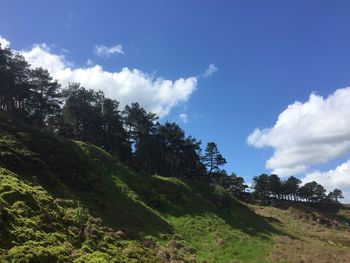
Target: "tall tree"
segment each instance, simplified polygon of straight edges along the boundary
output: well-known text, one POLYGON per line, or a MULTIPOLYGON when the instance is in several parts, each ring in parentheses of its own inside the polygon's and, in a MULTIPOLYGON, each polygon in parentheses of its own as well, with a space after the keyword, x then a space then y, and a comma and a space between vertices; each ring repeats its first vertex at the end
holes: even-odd
POLYGON ((147 159, 144 158, 143 161, 149 161, 150 165, 150 172, 167 176, 180 177, 188 179, 192 178, 197 178, 202 175, 205 169, 200 160, 200 144, 201 142, 191 137, 186 138, 183 130, 175 123, 166 122, 164 125, 157 124, 155 131, 144 140, 142 144, 142 148, 147 148, 147 159))
POLYGON ((309 201, 320 201, 324 199, 326 197, 325 194, 326 191, 323 186, 314 181, 307 183, 302 186, 299 191, 299 196, 309 201))
POLYGON ((30 112, 30 120, 39 127, 44 128, 50 120, 56 116, 60 112, 61 96, 59 92, 60 86, 57 81, 53 81, 52 77, 49 75, 48 71, 41 68, 36 68, 30 72, 30 80, 29 82, 31 90, 31 97, 28 103, 28 107, 30 112))
POLYGON ((301 185, 301 181, 295 177, 292 176, 287 179, 287 180, 283 182, 283 188, 282 186, 283 192, 283 194, 287 196, 289 200, 292 196, 295 201, 297 199, 297 195, 299 188, 300 183, 301 185))
POLYGON ((282 192, 282 184, 280 178, 275 174, 271 174, 268 179, 268 187, 271 194, 275 196, 275 198, 280 198, 280 196, 282 192))
POLYGON ((129 133, 130 137, 136 148, 141 144, 144 139, 152 133, 153 133, 155 128, 155 124, 158 118, 155 113, 148 113, 137 103, 132 103, 131 106, 127 105, 124 110, 123 113, 124 120, 127 132, 129 133))
POLYGON ((118 109, 119 103, 116 101, 108 98, 104 98, 102 102, 101 122, 102 124, 102 147, 108 152, 118 157, 125 162, 131 158, 131 148, 129 143, 127 134, 123 126, 123 121, 120 113, 118 109))
POLYGON ((124 125, 128 134, 130 142, 132 146, 134 157, 134 164, 136 168, 140 170, 148 173, 152 173, 153 171, 151 160, 152 152, 151 153, 152 144, 156 141, 155 135, 157 124, 156 122, 158 118, 155 113, 148 113, 137 103, 132 103, 131 106, 127 105, 123 112, 124 125))
POLYGON ((262 199, 269 199, 270 190, 269 181, 269 175, 265 174, 261 174, 260 176, 256 176, 253 178, 253 182, 252 187, 255 191, 254 194, 258 197, 262 199))
POLYGON ((103 92, 96 92, 92 90, 88 90, 75 83, 69 85, 62 93, 66 100, 66 102, 63 108, 63 126, 61 129, 61 133, 66 136, 93 143, 99 146, 102 146, 101 138, 102 130, 102 105, 104 97, 103 92))
POLYGON ((314 193, 313 199, 318 202, 324 200, 326 197, 326 189, 321 185, 317 183, 314 193))
POLYGON ((30 85, 28 85, 29 79, 29 75, 30 71, 29 64, 25 60, 20 54, 13 54, 11 50, 7 48, 2 49, 0 45, 0 109, 5 111, 17 118, 24 119, 28 116, 27 103, 31 96, 30 85))
POLYGON ((220 153, 217 146, 214 142, 209 142, 206 147, 205 150, 205 154, 202 159, 204 164, 206 167, 209 174, 220 171, 220 167, 226 164, 226 160, 220 153))
POLYGON ((183 168, 183 173, 186 178, 190 179, 197 178, 197 179, 201 178, 204 173, 205 173, 205 167, 201 161, 200 152, 201 154, 201 141, 199 141, 192 137, 187 137, 184 142, 183 145, 183 162, 182 160, 183 168))

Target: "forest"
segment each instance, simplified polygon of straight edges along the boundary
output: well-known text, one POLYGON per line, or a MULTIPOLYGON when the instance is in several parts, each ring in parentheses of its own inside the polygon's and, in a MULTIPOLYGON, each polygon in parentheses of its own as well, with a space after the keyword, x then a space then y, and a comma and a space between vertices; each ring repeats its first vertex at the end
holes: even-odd
POLYGON ((67 87, 63 87, 51 77, 48 71, 42 68, 32 69, 22 56, 8 48, 0 47, 0 110, 16 119, 37 127, 43 131, 75 140, 91 143, 103 149, 137 171, 144 174, 179 178, 183 180, 199 180, 215 188, 224 197, 230 195, 248 200, 258 200, 264 203, 274 200, 285 200, 299 202, 336 202, 343 197, 342 191, 338 189, 329 192, 321 185, 314 181, 303 184, 300 180, 292 176, 284 180, 275 174, 262 174, 254 178, 250 187, 244 182, 244 178, 233 173, 229 175, 223 168, 226 163, 215 142, 208 142, 202 150, 201 141, 185 134, 184 130, 177 124, 173 122, 161 123, 155 113, 148 112, 135 102, 120 109, 118 101, 106 97, 102 91, 96 91, 83 87, 78 83, 70 83, 67 87))

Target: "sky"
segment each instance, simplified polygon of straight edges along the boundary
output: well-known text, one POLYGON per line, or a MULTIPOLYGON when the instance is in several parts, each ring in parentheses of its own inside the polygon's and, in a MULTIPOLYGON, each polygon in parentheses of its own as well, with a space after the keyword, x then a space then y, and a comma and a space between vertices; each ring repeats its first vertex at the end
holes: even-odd
POLYGON ((0 0, 3 12, 0 17, 0 43, 22 53, 33 67, 43 66, 64 86, 71 82, 79 82, 87 88, 101 89, 110 97, 119 100, 122 106, 136 101, 149 111, 156 112, 162 121, 177 121, 187 134, 202 140, 203 146, 210 141, 216 142, 221 152, 227 160, 226 170, 242 176, 250 183, 253 177, 262 173, 276 173, 285 178, 291 175, 296 176, 304 182, 315 180, 324 185, 328 191, 338 187, 344 191, 346 203, 350 201, 350 87, 350 5, 349 1, 303 0, 285 1, 198 1, 194 0, 112 1, 38 1, 0 0))

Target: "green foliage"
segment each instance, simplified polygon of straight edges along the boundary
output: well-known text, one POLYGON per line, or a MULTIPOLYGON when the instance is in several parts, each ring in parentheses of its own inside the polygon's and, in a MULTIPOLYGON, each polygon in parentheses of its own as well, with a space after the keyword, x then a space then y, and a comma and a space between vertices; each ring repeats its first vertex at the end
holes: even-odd
POLYGON ((131 157, 131 151, 126 132, 123 127, 123 123, 121 115, 118 109, 119 103, 116 101, 105 97, 103 92, 100 91, 88 90, 78 84, 70 84, 67 88, 63 90, 62 94, 66 101, 62 111, 61 122, 58 127, 58 133, 69 138, 90 142, 100 147, 123 160, 125 160, 131 157))
POLYGON ((325 199, 326 195, 325 196, 326 191, 324 187, 316 182, 315 181, 307 183, 300 188, 299 192, 301 197, 309 201, 315 201, 317 202, 325 199))
POLYGON ((206 147, 205 150, 205 154, 202 159, 205 166, 206 166, 207 170, 209 173, 210 174, 214 172, 218 172, 220 171, 220 167, 226 164, 226 160, 220 153, 216 144, 217 143, 212 142, 208 142, 206 147))
POLYGON ((265 199, 269 197, 269 189, 270 191, 269 182, 269 177, 267 174, 263 174, 259 176, 255 176, 253 179, 253 183, 252 185, 255 190, 254 194, 261 199, 265 199))
POLYGON ((213 190, 213 194, 217 205, 225 207, 225 206, 229 206, 232 202, 232 200, 233 198, 231 193, 226 189, 219 185, 215 185, 213 190))
POLYGON ((342 191, 338 189, 334 189, 333 191, 329 192, 328 197, 330 199, 336 201, 334 202, 338 202, 338 199, 340 199, 344 198, 342 191))
POLYGON ((85 225, 88 219, 89 215, 87 209, 82 207, 78 207, 75 212, 75 218, 77 222, 81 225, 85 225))
POLYGON ((42 129, 49 126, 50 121, 60 112, 60 96, 58 92, 60 87, 58 83, 52 79, 47 70, 41 68, 31 69, 29 65, 19 53, 14 53, 8 48, 3 49, 0 45, 0 109, 7 112, 16 118, 35 124, 42 129))
POLYGON ((218 184, 229 191, 234 195, 238 196, 245 191, 248 186, 244 184, 244 180, 243 177, 238 176, 233 173, 233 174, 229 176, 225 174, 220 174, 219 178, 216 180, 218 184))
POLYGON ((307 183, 300 187, 301 181, 293 176, 289 177, 286 181, 281 181, 278 175, 272 174, 273 175, 262 174, 262 175, 254 177, 252 186, 254 189, 254 195, 258 198, 263 201, 268 201, 272 197, 276 199, 295 201, 320 202, 333 199, 336 201, 338 197, 341 198, 342 194, 340 190, 334 193, 334 191, 329 193, 328 197, 325 195, 326 191, 324 187, 316 182, 315 181, 307 183))

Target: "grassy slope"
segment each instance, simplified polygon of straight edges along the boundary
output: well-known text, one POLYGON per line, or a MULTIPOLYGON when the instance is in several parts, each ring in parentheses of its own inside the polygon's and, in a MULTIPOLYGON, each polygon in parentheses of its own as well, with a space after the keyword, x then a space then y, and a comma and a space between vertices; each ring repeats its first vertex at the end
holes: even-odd
POLYGON ((0 260, 24 262, 144 262, 174 261, 200 262, 205 259, 209 262, 281 262, 292 262, 286 246, 296 251, 306 245, 310 248, 301 253, 293 253, 296 261, 304 257, 312 257, 320 246, 327 257, 335 254, 349 256, 350 237, 346 225, 350 217, 347 210, 339 210, 339 215, 329 228, 294 212, 303 210, 299 208, 279 209, 271 207, 249 206, 230 200, 223 206, 219 195, 203 184, 186 182, 171 178, 142 176, 124 166, 112 157, 93 145, 72 141, 42 133, 30 127, 16 123, 0 113, 0 178, 0 260))

